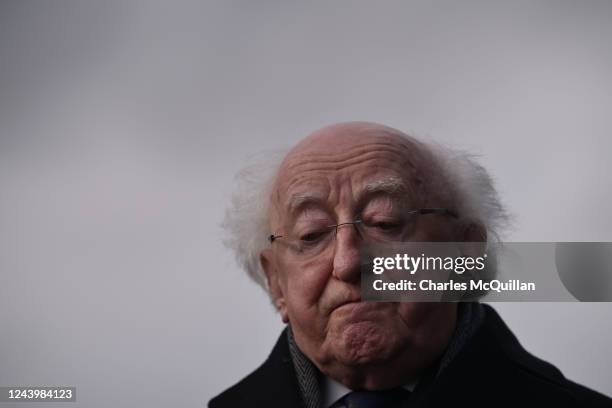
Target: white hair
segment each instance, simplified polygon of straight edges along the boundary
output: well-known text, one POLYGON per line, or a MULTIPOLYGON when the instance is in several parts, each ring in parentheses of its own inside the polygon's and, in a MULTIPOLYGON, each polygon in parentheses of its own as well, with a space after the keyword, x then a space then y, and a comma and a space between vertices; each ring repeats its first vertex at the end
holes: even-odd
POLYGON ((479 223, 486 229, 488 243, 495 243, 500 242, 511 223, 511 218, 500 198, 495 186, 494 180, 486 169, 478 163, 477 156, 468 152, 432 142, 420 142, 431 155, 442 182, 440 187, 454 209, 461 219, 479 223))
POLYGON ((251 158, 250 162, 235 175, 236 187, 232 196, 230 206, 226 209, 225 216, 222 226, 225 230, 227 235, 224 242, 227 247, 233 250, 237 262, 249 275, 252 279, 268 292, 267 280, 260 262, 260 253, 270 244, 267 238, 270 234, 269 225, 269 210, 270 198, 276 177, 287 150, 263 152, 251 158))
MULTIPOLYGON (((269 293, 267 279, 260 262, 260 254, 269 244, 269 208, 272 191, 281 163, 287 151, 264 152, 236 174, 236 188, 222 225, 228 235, 224 242, 234 253, 238 263, 256 283, 269 293)), ((410 141, 417 141, 429 155, 438 174, 436 188, 443 189, 443 195, 461 218, 480 223, 486 230, 488 243, 499 241, 509 224, 509 216, 501 202, 490 175, 477 161, 475 155, 435 143, 416 140, 409 136, 410 141)))

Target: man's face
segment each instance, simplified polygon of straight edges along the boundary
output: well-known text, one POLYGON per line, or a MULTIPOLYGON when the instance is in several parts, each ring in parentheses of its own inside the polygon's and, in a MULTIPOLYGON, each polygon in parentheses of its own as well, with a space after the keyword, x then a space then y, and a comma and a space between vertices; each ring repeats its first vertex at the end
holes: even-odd
MULTIPOLYGON (((336 236, 322 252, 310 257, 301 255, 290 246, 278 241, 262 253, 262 263, 267 274, 271 291, 284 320, 290 323, 298 346, 323 371, 334 365, 355 366, 383 363, 397 355, 405 348, 420 350, 435 346, 438 339, 448 335, 454 324, 456 305, 439 303, 380 303, 360 301, 360 236, 352 224, 338 227, 336 236)), ((374 225, 392 223, 409 209, 445 206, 434 195, 427 193, 430 167, 414 143, 395 135, 346 126, 332 128, 307 138, 289 154, 282 165, 272 198, 271 225, 273 234, 306 236, 314 226, 331 225, 361 219, 374 225)), ((455 241, 453 221, 440 213, 417 218, 407 239, 415 241, 455 241)))

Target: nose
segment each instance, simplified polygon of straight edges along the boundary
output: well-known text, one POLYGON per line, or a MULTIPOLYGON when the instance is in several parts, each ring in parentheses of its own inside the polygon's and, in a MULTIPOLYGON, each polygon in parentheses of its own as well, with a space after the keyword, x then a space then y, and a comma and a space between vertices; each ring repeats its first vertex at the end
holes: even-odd
POLYGON ((360 266, 361 262, 360 255, 360 238, 358 233, 354 224, 345 224, 337 226, 335 248, 333 260, 333 276, 340 280, 351 283, 355 283, 359 282, 361 273, 360 266))

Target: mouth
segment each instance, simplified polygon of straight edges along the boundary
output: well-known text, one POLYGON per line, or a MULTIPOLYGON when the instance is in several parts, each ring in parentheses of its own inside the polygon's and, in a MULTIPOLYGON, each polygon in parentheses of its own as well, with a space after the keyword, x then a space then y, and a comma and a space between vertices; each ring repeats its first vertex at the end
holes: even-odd
POLYGON ((334 309, 334 311, 343 314, 349 314, 360 315, 365 314, 379 310, 384 304, 380 302, 373 302, 357 300, 358 301, 352 301, 346 302, 340 305, 334 309))
POLYGON ((332 303, 331 307, 328 310, 328 314, 331 314, 339 310, 341 310, 349 308, 356 305, 357 304, 361 303, 361 298, 357 296, 358 297, 355 297, 339 301, 336 303, 332 303))
POLYGON ((360 300, 356 300, 354 301, 350 301, 344 302, 334 308, 335 311, 349 308, 353 307, 361 303, 364 303, 360 300))
POLYGON ((353 296, 347 297, 347 299, 345 299, 337 303, 333 309, 337 309, 342 307, 345 306, 360 303, 362 302, 361 298, 357 293, 353 296))

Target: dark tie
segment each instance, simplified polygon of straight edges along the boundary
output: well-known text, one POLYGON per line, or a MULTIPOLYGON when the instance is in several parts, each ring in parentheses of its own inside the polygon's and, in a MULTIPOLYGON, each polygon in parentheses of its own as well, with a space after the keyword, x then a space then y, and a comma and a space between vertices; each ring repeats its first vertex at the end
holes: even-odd
POLYGON ((377 408, 400 407, 402 403, 407 400, 410 395, 410 392, 402 388, 398 388, 394 389, 381 391, 354 391, 346 395, 333 405, 331 407, 360 408, 377 408))

